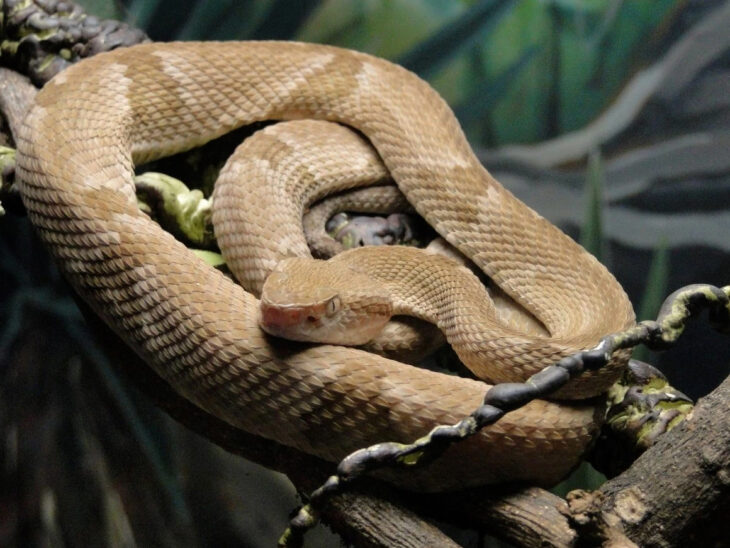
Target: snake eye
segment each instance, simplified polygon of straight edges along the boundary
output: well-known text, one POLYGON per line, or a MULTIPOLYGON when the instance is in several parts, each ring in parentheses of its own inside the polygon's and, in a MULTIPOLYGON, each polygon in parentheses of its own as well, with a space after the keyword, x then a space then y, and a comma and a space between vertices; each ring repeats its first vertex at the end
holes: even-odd
POLYGON ((338 296, 334 296, 327 301, 326 306, 326 312, 327 316, 332 316, 340 310, 341 306, 341 300, 338 296))

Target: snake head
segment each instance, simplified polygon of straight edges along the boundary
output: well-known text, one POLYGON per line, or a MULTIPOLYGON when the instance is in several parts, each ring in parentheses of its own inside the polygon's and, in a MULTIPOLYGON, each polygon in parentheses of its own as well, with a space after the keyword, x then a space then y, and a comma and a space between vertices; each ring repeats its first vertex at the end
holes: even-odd
POLYGON ((346 345, 361 345, 373 339, 381 330, 392 314, 392 305, 390 299, 376 282, 368 276, 344 266, 313 259, 292 258, 283 260, 265 281, 261 295, 259 324, 263 330, 272 335, 299 341, 346 345))

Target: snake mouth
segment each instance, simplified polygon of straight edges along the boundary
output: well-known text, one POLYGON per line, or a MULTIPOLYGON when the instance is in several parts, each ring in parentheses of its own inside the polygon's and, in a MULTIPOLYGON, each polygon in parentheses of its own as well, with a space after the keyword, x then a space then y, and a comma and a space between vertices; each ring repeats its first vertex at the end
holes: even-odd
POLYGON ((259 324, 264 331, 272 335, 293 340, 311 341, 311 336, 307 337, 303 332, 321 326, 321 320, 311 306, 293 305, 277 305, 261 301, 260 308, 260 315, 259 324))
POLYGON ((298 325, 305 322, 312 323, 317 319, 312 315, 308 307, 296 306, 278 306, 268 304, 261 302, 261 323, 263 327, 280 328, 284 328, 298 325))

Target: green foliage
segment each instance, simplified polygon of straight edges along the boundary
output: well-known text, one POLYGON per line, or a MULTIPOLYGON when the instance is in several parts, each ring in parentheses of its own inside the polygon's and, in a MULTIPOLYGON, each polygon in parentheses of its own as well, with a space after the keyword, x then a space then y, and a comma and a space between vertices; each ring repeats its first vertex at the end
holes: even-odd
POLYGON ((665 238, 662 238, 655 249, 647 278, 646 287, 643 300, 639 307, 637 316, 639 320, 652 319, 656 318, 658 312, 663 301, 667 294, 667 286, 670 268, 667 242, 665 238))
POLYGON ((115 19, 120 20, 124 18, 124 15, 117 2, 109 0, 82 0, 76 2, 79 4, 89 13, 104 19, 115 19))
MULTIPOLYGON (((598 116, 647 55, 646 43, 666 28, 666 22, 682 0, 657 0, 653 2, 625 2, 618 0, 506 0, 305 0, 294 2, 283 0, 234 1, 230 0, 126 0, 126 20, 147 30, 153 39, 291 39, 332 44, 357 49, 398 61, 430 80, 448 102, 462 110, 462 122, 471 129, 470 136, 483 146, 539 141, 582 126, 598 116)), ((123 14, 115 0, 83 0, 89 11, 107 17, 119 17, 123 14)))
MULTIPOLYGON (((488 118, 493 108, 505 94, 508 88, 517 76, 531 61, 537 53, 537 49, 533 48, 526 51, 514 64, 509 67, 500 75, 495 78, 484 76, 480 82, 475 84, 473 92, 454 107, 454 111, 462 126, 472 142, 489 142, 488 129, 481 121, 488 118)), ((480 62, 481 56, 480 52, 474 52, 473 58, 476 63, 480 62)))
POLYGON ((414 0, 379 1, 341 0, 323 0, 310 18, 296 34, 296 38, 305 41, 327 43, 369 52, 379 56, 393 59, 404 53, 439 30, 444 23, 454 18, 462 9, 461 2, 434 2, 414 0))
POLYGON ((587 199, 585 221, 581 231, 580 242, 582 246, 599 260, 605 263, 607 259, 607 248, 603 237, 602 222, 604 173, 600 151, 594 151, 589 155, 586 184, 586 195, 587 199))
POLYGON ((145 29, 150 27, 161 3, 161 0, 133 0, 128 4, 127 18, 131 23, 140 28, 145 29))
POLYGON ((487 32, 495 27, 503 15, 516 5, 514 1, 498 2, 494 0, 482 0, 464 12, 458 17, 441 28, 427 39, 423 40, 396 60, 399 64, 425 77, 433 74, 454 60, 456 56, 482 41, 483 37, 487 32))
MULTIPOLYGON (((610 258, 607 243, 603 234, 603 189, 605 180, 602 157, 599 151, 595 151, 589 156, 585 189, 586 197, 586 212, 580 235, 580 242, 582 246, 604 264, 610 264, 610 258)), ((654 251, 642 299, 637 311, 637 320, 655 319, 663 301, 668 292, 668 283, 670 271, 669 258, 669 251, 667 241, 663 238, 658 244, 654 251)), ((633 353, 633 358, 650 362, 651 352, 643 346, 638 346, 633 353)))
POLYGON ((226 21, 233 21, 239 30, 247 34, 251 32, 255 24, 261 19, 265 6, 259 3, 252 4, 245 2, 239 2, 237 8, 235 0, 218 0, 217 2, 203 3, 197 3, 193 8, 183 27, 177 33, 177 37, 182 40, 192 40, 204 36, 214 39, 225 39, 227 30, 226 21))
POLYGON ((549 490, 553 493, 561 497, 565 497, 570 491, 577 489, 594 490, 601 486, 607 479, 605 475, 597 471, 587 462, 582 462, 570 476, 549 490))
POLYGON ((659 0, 652 2, 619 2, 613 0, 598 2, 559 2, 564 6, 576 5, 580 6, 561 10, 560 18, 566 23, 561 26, 560 39, 561 60, 560 83, 561 94, 560 107, 560 128, 565 131, 583 126, 596 116, 617 92, 630 74, 632 66, 641 61, 642 48, 654 32, 661 29, 661 21, 680 3, 675 0, 659 0), (582 4, 601 5, 601 9, 588 10, 581 8, 582 4))
MULTIPOLYGON (((642 300, 638 308, 637 316, 637 320, 655 319, 658 312, 668 292, 668 283, 670 271, 669 256, 669 251, 666 239, 661 239, 654 251, 642 300)), ((651 352, 645 346, 641 346, 634 349, 633 358, 643 361, 651 361, 651 352)))

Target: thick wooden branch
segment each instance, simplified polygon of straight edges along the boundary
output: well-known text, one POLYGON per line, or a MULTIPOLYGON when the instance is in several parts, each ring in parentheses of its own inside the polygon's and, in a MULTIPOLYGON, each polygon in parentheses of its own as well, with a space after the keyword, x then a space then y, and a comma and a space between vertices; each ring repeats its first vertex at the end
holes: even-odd
POLYGON ((431 523, 402 503, 399 504, 397 494, 381 492, 377 494, 355 492, 341 494, 327 506, 325 518, 329 526, 338 533, 346 543, 365 547, 400 548, 430 546, 437 546, 447 548, 458 548, 459 545, 431 523))
POLYGON ((34 101, 37 90, 33 85, 28 78, 15 71, 5 68, 0 67, 0 110, 7 121, 9 127, 13 137, 15 139, 21 123, 27 112, 34 101))
MULTIPOLYGON (((493 487, 464 492, 439 495, 437 518, 449 520, 468 528, 481 527, 491 535, 496 536, 517 546, 528 547, 558 547, 573 546, 577 539, 577 534, 571 527, 564 511, 568 508, 565 500, 543 489, 536 487, 526 487, 518 490, 493 487)), ((430 510, 424 507, 424 513, 430 510)))
POLYGON ((721 546, 728 542, 726 519, 730 514, 730 376, 709 395, 700 400, 693 411, 682 424, 663 436, 625 472, 605 484, 596 493, 574 493, 569 499, 571 520, 583 538, 592 539, 597 542, 609 542, 617 533, 623 533, 639 546, 721 546))
MULTIPOLYGON (((28 78, 12 70, 0 67, 0 118, 0 145, 14 144, 23 119, 34 101, 37 91, 28 78)), ((14 180, 14 160, 10 160, 6 150, 0 160, 0 216, 6 207, 11 211, 20 212, 24 211, 19 194, 12 184, 14 180)))

